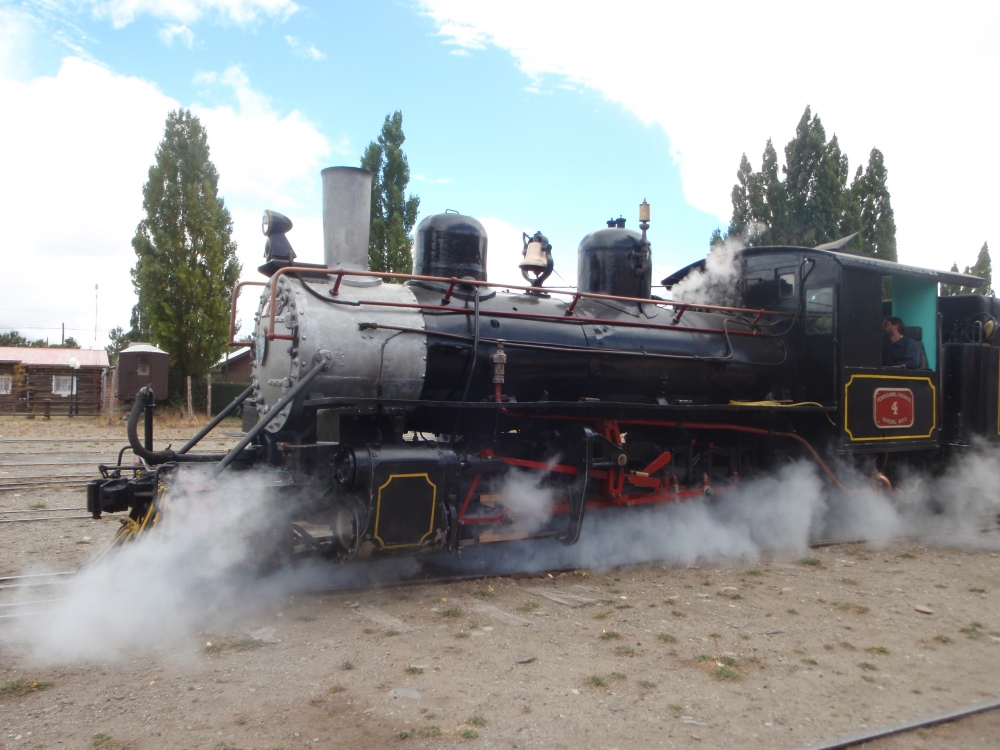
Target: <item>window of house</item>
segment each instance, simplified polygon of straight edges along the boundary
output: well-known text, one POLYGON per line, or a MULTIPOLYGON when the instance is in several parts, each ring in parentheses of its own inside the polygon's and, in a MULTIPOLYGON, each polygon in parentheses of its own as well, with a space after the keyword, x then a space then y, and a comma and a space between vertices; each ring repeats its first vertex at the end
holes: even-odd
POLYGON ((12 386, 13 378, 9 375, 0 375, 0 395, 8 395, 12 394, 12 386))
POLYGON ((781 273, 778 276, 778 290, 780 299, 786 299, 795 297, 795 272, 781 273))
POLYGON ((137 358, 137 376, 141 378, 148 378, 150 374, 150 358, 148 354, 140 354, 137 358))
POLYGON ((76 378, 72 376, 58 376, 53 376, 52 394, 56 395, 65 396, 71 396, 76 390, 76 378))
POLYGON ((829 335, 833 333, 835 320, 834 287, 830 286, 810 289, 806 289, 806 311, 805 326, 807 334, 824 335, 829 335))

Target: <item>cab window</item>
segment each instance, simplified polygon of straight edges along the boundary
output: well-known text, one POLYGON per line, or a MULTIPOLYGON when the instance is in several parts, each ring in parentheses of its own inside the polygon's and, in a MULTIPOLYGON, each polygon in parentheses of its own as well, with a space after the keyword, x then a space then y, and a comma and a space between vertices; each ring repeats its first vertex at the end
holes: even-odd
POLYGON ((805 320, 805 331, 807 335, 830 335, 834 332, 835 318, 835 301, 834 286, 806 289, 805 320))

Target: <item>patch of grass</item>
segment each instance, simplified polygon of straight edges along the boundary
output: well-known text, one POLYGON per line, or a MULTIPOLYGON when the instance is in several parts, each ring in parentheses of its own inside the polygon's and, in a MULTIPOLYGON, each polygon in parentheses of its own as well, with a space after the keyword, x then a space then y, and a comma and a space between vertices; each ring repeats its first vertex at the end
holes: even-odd
POLYGON ((717 639, 722 637, 721 633, 713 632, 708 635, 709 638, 717 639))
POLYGON ((263 640, 248 637, 232 641, 227 641, 211 642, 207 643, 204 649, 205 653, 210 654, 220 653, 228 651, 242 651, 257 648, 265 645, 263 640))
POLYGON ((419 736, 425 738, 440 738, 443 734, 441 728, 435 725, 430 725, 419 728, 418 732, 419 736))
POLYGON ((858 663, 858 665, 861 669, 869 671, 878 671, 878 667, 875 664, 865 661, 858 663))
POLYGON ((953 643, 953 639, 948 636, 939 634, 933 637, 933 641, 934 640, 943 644, 948 644, 953 643))
POLYGON ((713 657, 707 654, 699 654, 696 658, 697 661, 704 662, 713 660, 713 657))
POLYGON ((365 634, 370 635, 374 634, 378 632, 376 629, 372 628, 364 628, 362 632, 365 634))
POLYGON ((858 584, 858 582, 854 579, 848 578, 844 577, 846 578, 842 578, 840 582, 845 584, 847 585, 851 585, 853 586, 858 584))
POLYGON ((762 575, 761 571, 755 568, 753 569, 749 569, 745 571, 745 575, 755 576, 759 576, 762 575))
POLYGON ((671 611, 671 615, 675 617, 682 618, 686 617, 685 613, 679 610, 675 609, 671 611))
POLYGON ((402 730, 395 732, 393 736, 396 740, 400 740, 400 741, 408 739, 415 734, 415 730, 411 728, 411 729, 402 730))
POLYGON ((799 613, 797 609, 793 608, 789 608, 785 611, 789 614, 794 615, 798 615, 799 613))
POLYGON ((349 660, 345 660, 341 665, 341 669, 345 671, 349 671, 355 669, 355 665, 349 660))
POLYGON ((911 693, 919 695, 923 694, 922 693, 922 691, 918 689, 915 689, 911 690, 911 693))
POLYGON ((599 637, 601 641, 602 640, 608 640, 619 639, 622 637, 618 632, 614 631, 603 630, 599 637))
POLYGON ((469 638, 470 636, 469 632, 464 630, 461 630, 455 633, 455 637, 458 638, 462 639, 469 638))
POLYGON ((846 641, 842 641, 839 645, 844 648, 851 651, 855 651, 858 649, 854 645, 846 641))
POLYGON ((29 504, 29 509, 36 510, 47 509, 47 503, 38 502, 29 504))
POLYGON ((819 567, 821 566, 821 561, 815 558, 806 557, 799 560, 799 564, 806 566, 819 567))
POLYGON ((334 695, 342 693, 346 691, 346 688, 343 686, 338 684, 330 687, 326 692, 330 695, 334 695))
POLYGON ((733 667, 737 666, 737 661, 735 658, 727 656, 719 656, 716 660, 720 665, 725 666, 733 667))
POLYGON ((718 666, 712 675, 717 679, 722 680, 732 680, 738 678, 738 673, 736 670, 726 666, 718 666))
POLYGON ((852 608, 852 612, 856 614, 862 615, 870 613, 870 607, 863 605, 857 605, 852 608))
POLYGON ((620 610, 628 609, 632 608, 632 605, 626 603, 616 604, 615 609, 620 610))
POLYGON ((128 746, 123 744, 104 733, 99 733, 94 735, 89 746, 95 750, 125 750, 128 746))
POLYGON ((625 645, 620 645, 613 648, 613 653, 618 656, 631 656, 635 655, 635 651, 632 647, 625 645))
POLYGON ((586 679, 584 683, 590 686, 596 688, 602 688, 607 686, 607 682, 601 676, 597 675, 592 675, 586 679))
POLYGON ((450 618, 460 618, 464 615, 461 609, 453 606, 443 610, 439 613, 441 617, 450 618))
POLYGON ((616 680, 622 681, 627 679, 626 673, 614 671, 616 672, 611 672, 610 677, 616 680))
POLYGON ((669 634, 661 633, 656 636, 661 641, 667 643, 676 643, 677 641, 676 637, 669 634))
POLYGON ((489 585, 485 587, 486 588, 478 586, 473 589, 472 595, 478 598, 493 598, 496 594, 493 586, 489 585))
POLYGON ((464 740, 474 740, 479 738, 479 734, 476 730, 469 728, 462 728, 459 733, 460 738, 464 740))
POLYGON ((882 646, 874 646, 866 649, 868 653, 883 655, 888 655, 890 652, 886 647, 882 646))
POLYGON ((872 683, 876 682, 875 678, 868 675, 861 675, 862 679, 867 682, 872 683))
POLYGON ((713 584, 712 583, 711 579, 706 579, 702 582, 702 586, 710 586, 713 584))
POLYGON ((314 616, 302 614, 295 617, 296 620, 304 622, 311 622, 316 620, 317 618, 314 616))
POLYGON ((487 722, 483 715, 475 714, 467 719, 465 723, 469 725, 478 727, 482 727, 486 726, 487 722))
POLYGON ((536 601, 532 600, 528 600, 518 607, 517 609, 522 612, 527 613, 531 612, 540 607, 540 604, 536 601))
POLYGON ((817 666, 818 662, 814 659, 810 658, 804 658, 800 660, 804 663, 808 665, 817 666))
POLYGON ((904 552, 899 555, 900 558, 909 559, 911 559, 916 557, 915 555, 909 552, 904 552))
POLYGON ((973 593, 987 593, 987 590, 984 588, 974 587, 970 587, 972 588, 968 588, 968 592, 973 593))
POLYGON ((652 681, 646 680, 640 680, 638 684, 644 689, 654 689, 658 685, 652 681))
POLYGON ((31 681, 24 679, 17 679, 0 684, 0 698, 11 697, 19 697, 30 692, 43 691, 49 687, 54 683, 50 682, 31 681))
POLYGON ((409 674, 422 674, 425 670, 422 668, 417 666, 411 665, 405 671, 409 674))
POLYGON ((384 635, 388 637, 394 637, 400 635, 400 631, 392 629, 391 629, 384 631, 384 635))
POLYGON ((730 594, 729 597, 732 600, 740 600, 744 598, 738 593, 734 593, 736 594, 730 594))
POLYGON ((982 624, 978 622, 972 622, 967 626, 960 628, 959 631, 972 639, 979 638, 982 634, 981 632, 982 624))
POLYGON ((594 619, 602 620, 614 613, 610 611, 599 612, 594 615, 593 618, 594 619))

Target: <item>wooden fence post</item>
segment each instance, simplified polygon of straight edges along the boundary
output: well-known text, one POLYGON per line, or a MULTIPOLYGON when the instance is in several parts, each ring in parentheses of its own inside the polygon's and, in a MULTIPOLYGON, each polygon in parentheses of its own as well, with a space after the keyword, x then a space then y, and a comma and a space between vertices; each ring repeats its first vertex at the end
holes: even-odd
POLYGON ((186 378, 187 394, 187 419, 191 419, 193 417, 192 398, 192 386, 191 377, 189 374, 186 378))
POLYGON ((212 391, 212 380, 211 373, 206 374, 206 417, 211 421, 212 413, 211 405, 212 391))

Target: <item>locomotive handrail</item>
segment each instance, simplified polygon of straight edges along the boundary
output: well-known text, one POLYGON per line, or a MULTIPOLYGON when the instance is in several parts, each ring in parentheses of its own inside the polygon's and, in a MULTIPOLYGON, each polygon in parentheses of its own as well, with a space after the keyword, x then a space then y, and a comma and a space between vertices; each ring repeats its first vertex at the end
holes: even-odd
MULTIPOLYGON (((503 284, 492 284, 486 281, 407 274, 324 268, 287 266, 277 270, 271 279, 268 340, 292 340, 293 335, 274 333, 276 313, 277 287, 280 276, 302 273, 333 275, 338 277, 330 296, 338 296, 341 279, 347 275, 386 279, 426 281, 448 284, 451 289, 457 283, 472 286, 495 287, 537 293, 538 288, 503 284)), ((626 302, 680 308, 684 311, 693 309, 714 312, 743 313, 757 315, 757 319, 764 314, 788 318, 789 312, 756 308, 743 308, 667 300, 625 297, 586 292, 551 289, 548 293, 572 295, 575 301, 581 298, 626 302)), ((722 329, 706 328, 593 318, 587 318, 586 322, 628 327, 681 330, 694 333, 728 333, 722 329)), ((453 312, 465 312, 447 305, 427 305, 369 300, 360 300, 359 304, 378 306, 453 312)), ((500 317, 573 322, 565 314, 561 316, 501 311, 491 311, 491 316, 500 317)), ((752 331, 727 331, 730 335, 760 335, 752 331)))
POLYGON ((237 342, 234 340, 235 332, 237 309, 237 302, 242 287, 250 285, 261 286, 266 286, 266 282, 247 281, 237 282, 234 288, 231 303, 231 310, 228 346, 232 347, 245 345, 245 342, 237 342))

